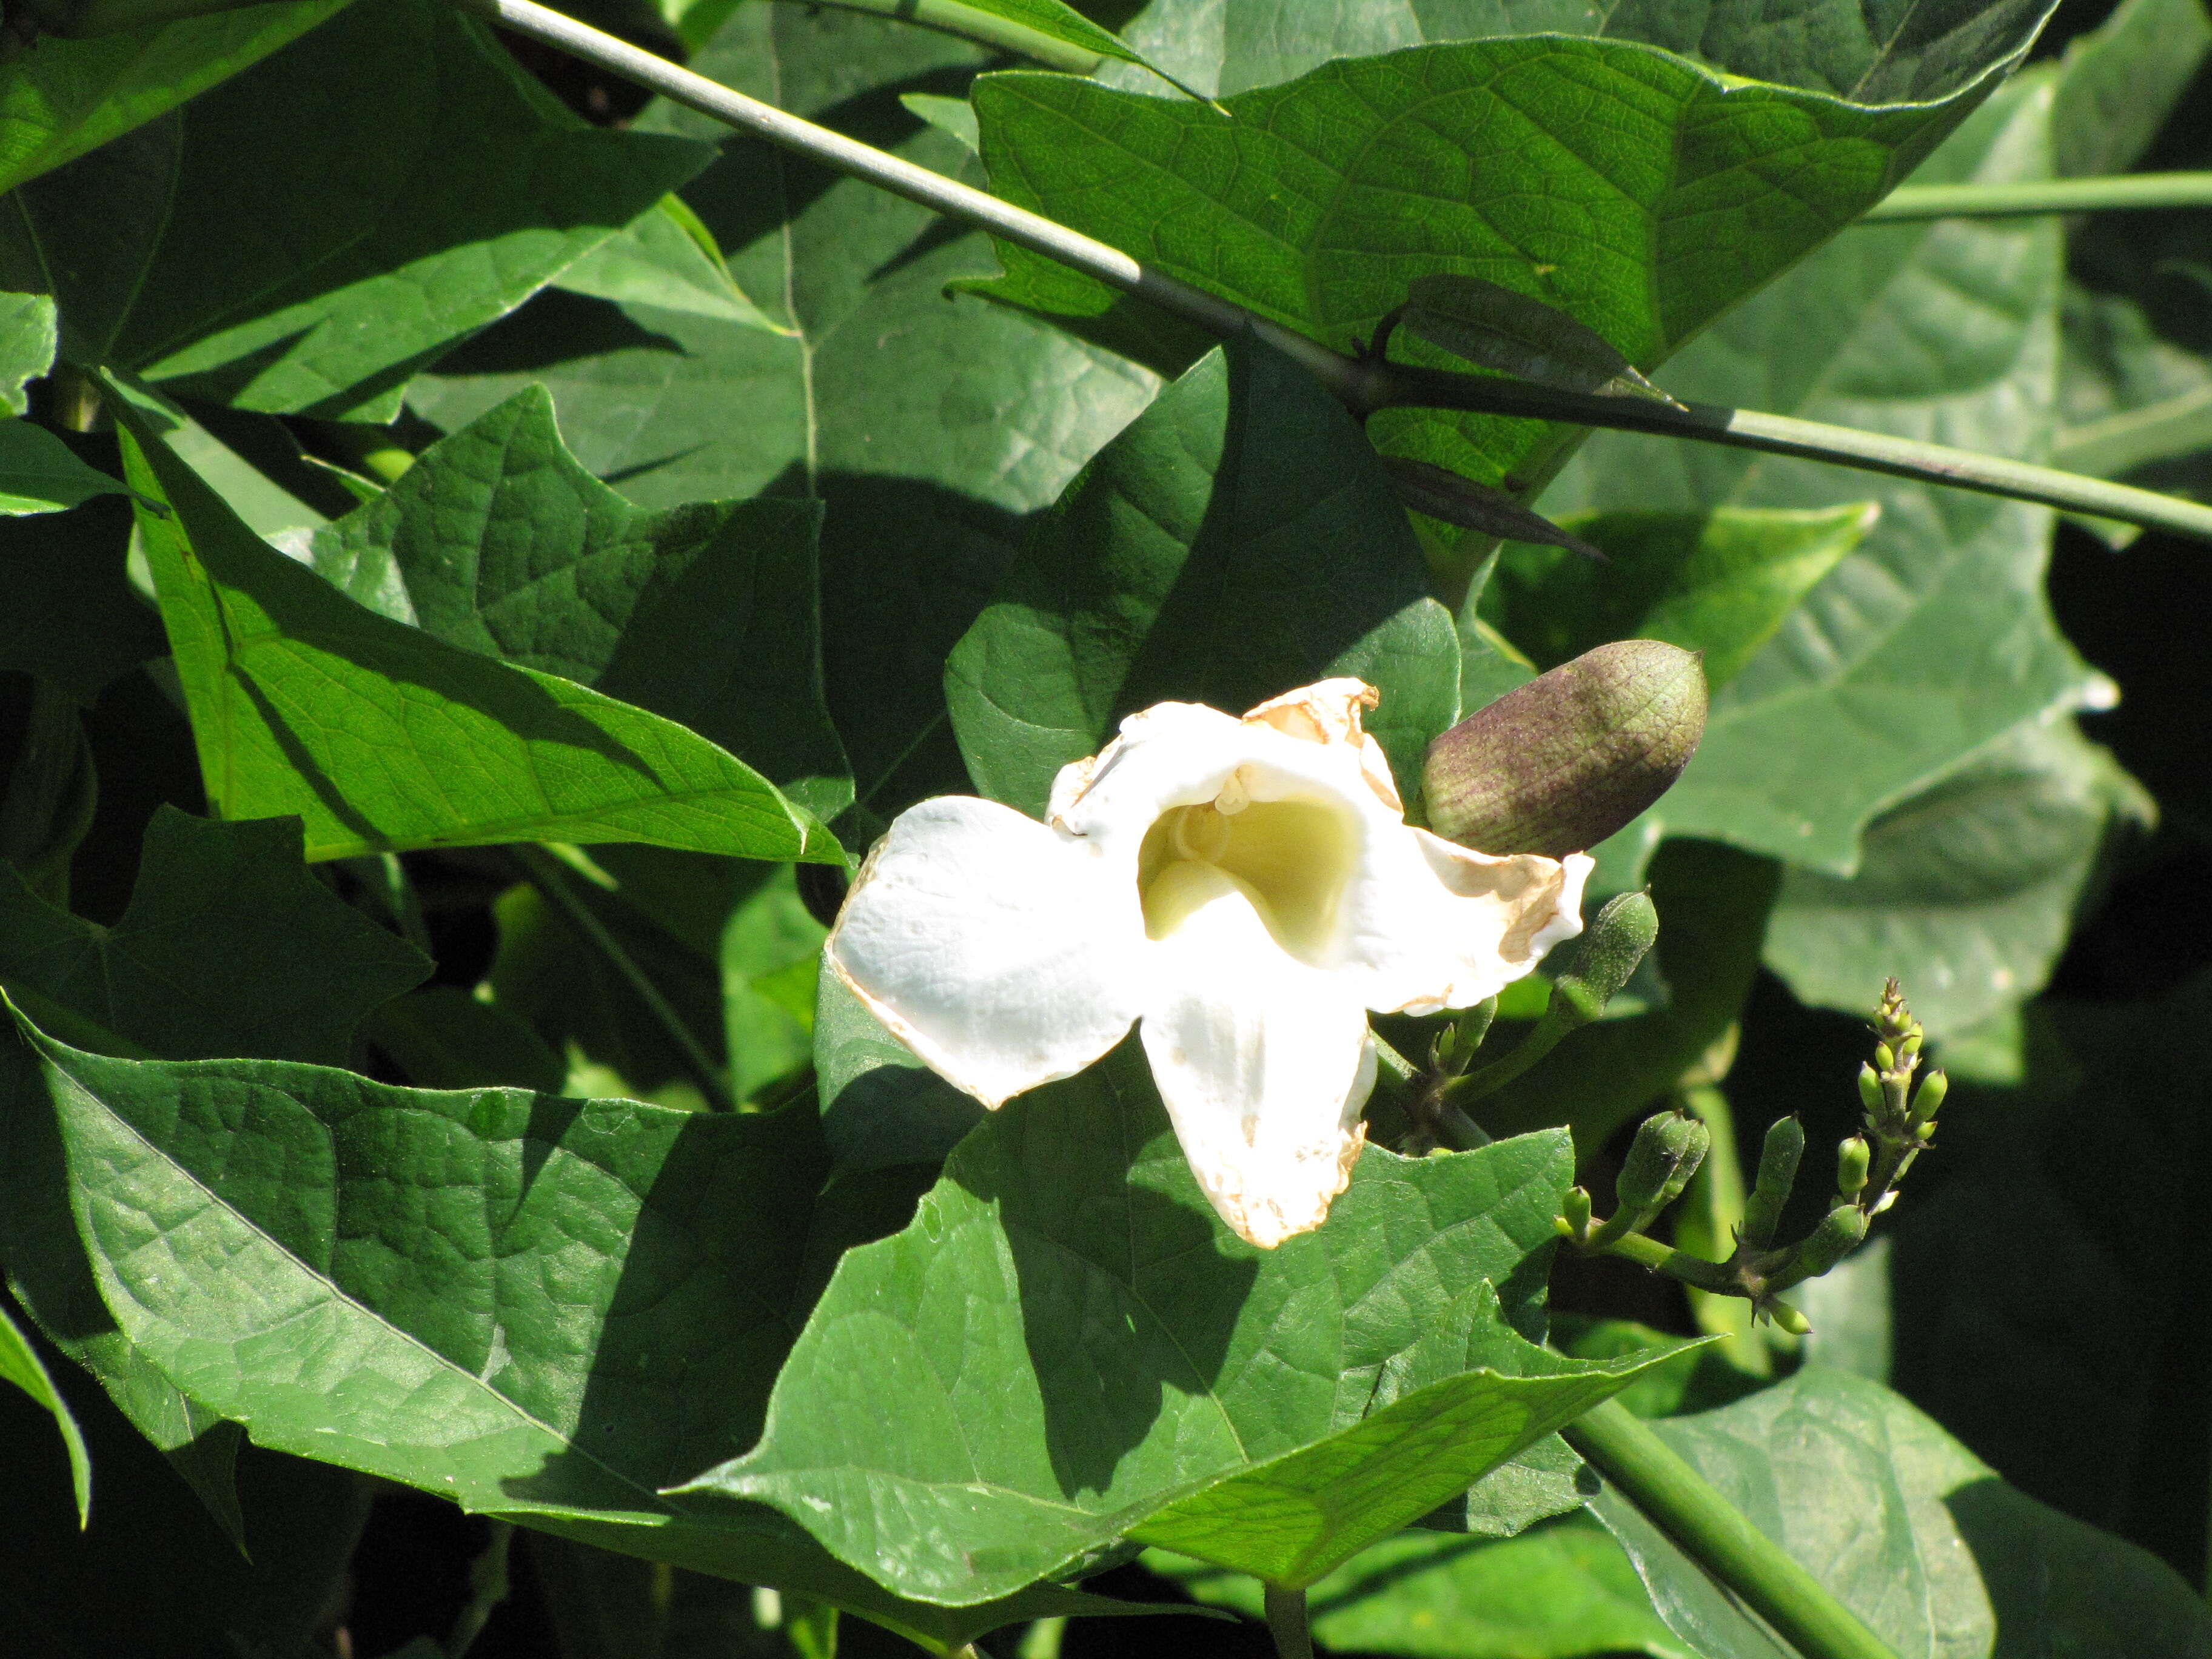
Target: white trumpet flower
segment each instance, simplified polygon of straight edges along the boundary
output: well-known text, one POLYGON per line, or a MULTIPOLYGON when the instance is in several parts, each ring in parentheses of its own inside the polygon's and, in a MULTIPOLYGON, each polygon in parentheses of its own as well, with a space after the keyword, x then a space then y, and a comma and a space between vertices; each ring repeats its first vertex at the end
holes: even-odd
POLYGON ((1589 857, 1486 856, 1407 824, 1382 750, 1360 724, 1378 694, 1346 678, 1288 692, 1237 719, 1202 705, 1163 702, 1128 718, 1101 754, 1061 769, 1042 824, 1003 805, 963 796, 933 799, 902 812, 865 862, 825 949, 828 965, 918 1058, 987 1106, 1082 1069, 1120 1042, 1133 1022, 1182 1146, 1206 1194, 1231 1229, 1262 1248, 1321 1225, 1364 1146, 1362 1110, 1376 1074, 1368 1011, 1424 1013, 1473 1005, 1530 971, 1551 945, 1577 934, 1589 857))

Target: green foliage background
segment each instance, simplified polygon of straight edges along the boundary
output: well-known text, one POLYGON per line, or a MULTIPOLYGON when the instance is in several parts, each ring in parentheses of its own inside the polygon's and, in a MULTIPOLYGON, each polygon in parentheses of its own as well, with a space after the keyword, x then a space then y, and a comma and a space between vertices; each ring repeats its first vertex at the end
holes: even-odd
MULTIPOLYGON (((0 91, 0 1654, 699 1659, 719 1654, 1260 1652, 1258 1579, 1308 1586, 1324 1650, 1460 1659, 1791 1652, 1556 1432, 1616 1395, 1900 1654, 2212 1654, 2203 1599, 2212 1394, 2203 1241, 2211 915, 2203 549, 2010 501, 1745 452, 1444 410, 1352 416, 1257 337, 1217 341, 1085 276, 504 38, 439 0, 286 0, 72 38, 20 25, 0 91), (1404 1158, 1386 1120, 1327 1227, 1267 1253, 1238 1243, 1200 1198, 1133 1046, 985 1120, 817 970, 824 900, 899 810, 950 790, 1039 811, 1054 770, 1163 697, 1240 707, 1333 673, 1382 690, 1373 726, 1413 805, 1428 742, 1510 688, 1595 644, 1646 636, 1702 651, 1716 696, 1704 747, 1672 793, 1600 848, 1593 897, 1649 886, 1661 943, 1610 1015, 1480 1107, 1490 1146, 1404 1158), (1622 1127, 1694 1080, 1717 1085, 1743 1143, 1794 1111, 1821 1148, 1850 1126, 1865 1010, 1897 974, 1955 1081, 1942 1140, 1866 1250, 1805 1293, 1815 1334, 1796 1346, 1664 1280, 1554 1260, 1561 1194, 1609 1176, 1622 1127), (1407 511, 1378 456, 1441 465, 1534 504, 1607 557, 1492 539, 1407 511)), ((1911 9, 1519 0, 981 0, 925 27, 833 5, 592 2, 576 13, 769 101, 1048 215, 1336 349, 1357 349, 1421 276, 1479 276, 1571 313, 1676 396, 1847 424, 2197 493, 2212 450, 2212 221, 2197 213, 1857 224, 1891 189, 2200 166, 2212 24, 2197 0, 2045 13, 2036 0, 1926 0, 1911 9)), ((1726 1249, 1728 1134, 1677 1235, 1726 1249)), ((1499 1039, 1542 1012, 1540 980, 1509 1000, 1499 1039)))

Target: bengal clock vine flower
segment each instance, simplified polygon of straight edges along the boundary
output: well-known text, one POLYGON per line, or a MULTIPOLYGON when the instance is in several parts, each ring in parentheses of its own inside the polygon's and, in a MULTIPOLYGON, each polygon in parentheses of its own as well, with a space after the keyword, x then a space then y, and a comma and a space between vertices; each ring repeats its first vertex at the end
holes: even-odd
POLYGON ((1369 1012, 1431 1012, 1474 1005, 1529 972, 1552 945, 1577 934, 1588 856, 1485 855, 1408 824, 1382 748, 1361 725, 1379 695, 1358 679, 1337 678, 1292 691, 1236 717, 1201 705, 1164 702, 1129 717, 1100 754, 1061 769, 1043 823, 981 799, 940 796, 902 812, 865 862, 825 949, 828 966, 922 1061, 988 1107, 1091 1065, 1137 1024, 1154 1079, 1198 1182, 1226 1224, 1252 1243, 1267 1248, 1322 1224, 1364 1146, 1360 1114, 1376 1074, 1369 1012))

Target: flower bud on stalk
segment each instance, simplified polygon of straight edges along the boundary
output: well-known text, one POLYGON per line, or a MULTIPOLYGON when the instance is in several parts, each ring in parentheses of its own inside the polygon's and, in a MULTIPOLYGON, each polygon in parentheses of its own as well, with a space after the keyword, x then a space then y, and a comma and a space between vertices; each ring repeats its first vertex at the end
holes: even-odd
POLYGON ((1828 1272, 1864 1239, 1869 1221, 1866 1212, 1855 1204, 1844 1204, 1832 1209, 1798 1249, 1788 1267, 1771 1282, 1771 1288, 1778 1291, 1828 1272))
POLYGON ((1914 1098, 1910 1121, 1916 1130, 1930 1124, 1948 1093, 1948 1084, 1947 1073, 1937 1071, 1929 1073, 1920 1086, 1914 1098))
POLYGON ((1838 1192, 1844 1200, 1855 1201, 1866 1185, 1871 1162, 1871 1148, 1864 1138, 1856 1135, 1844 1139, 1838 1146, 1838 1192))
POLYGON ((1639 1127, 1615 1185, 1620 1218, 1628 1218, 1628 1231, 1638 1230, 1677 1199, 1704 1159, 1710 1143, 1710 1132, 1703 1122, 1678 1110, 1648 1117, 1639 1127))
POLYGON ((1863 1064, 1857 1076, 1857 1085, 1863 1109, 1871 1115, 1879 1115, 1885 1103, 1881 1079, 1872 1064, 1863 1064))
POLYGON ((1627 641, 1603 646, 1565 663, 1491 703, 1439 737, 1429 750, 1423 781, 1432 829, 1445 838, 1489 854, 1538 853, 1555 858, 1596 845, 1637 817, 1669 787, 1693 754, 1703 734, 1708 696, 1699 656, 1656 641, 1627 641))
POLYGON ((1777 1121, 1766 1133, 1753 1191, 1746 1201, 1741 1231, 1741 1243, 1753 1251, 1763 1251, 1770 1247, 1797 1172, 1806 1139, 1800 1121, 1793 1115, 1777 1121))
POLYGON ((1559 1227, 1565 1236, 1577 1242, 1586 1237, 1589 1230, 1592 1215, 1592 1200, 1587 1190, 1578 1186, 1569 1189, 1564 1197, 1559 1227))

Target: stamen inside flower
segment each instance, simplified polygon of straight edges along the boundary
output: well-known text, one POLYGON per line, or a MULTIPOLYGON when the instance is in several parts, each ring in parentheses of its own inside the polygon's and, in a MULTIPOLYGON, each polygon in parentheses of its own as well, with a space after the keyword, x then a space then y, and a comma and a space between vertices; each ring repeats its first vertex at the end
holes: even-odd
POLYGON ((1213 803, 1170 809, 1150 827, 1139 856, 1139 879, 1148 936, 1157 941, 1169 937, 1226 885, 1244 895, 1278 948, 1312 966, 1325 966, 1335 939, 1339 909, 1357 865, 1358 828, 1349 814, 1332 805, 1304 800, 1241 802, 1226 813, 1213 803))

